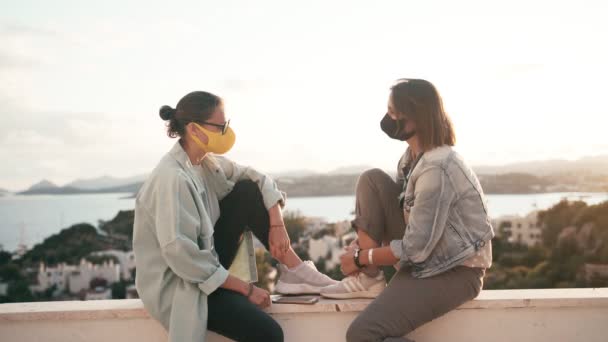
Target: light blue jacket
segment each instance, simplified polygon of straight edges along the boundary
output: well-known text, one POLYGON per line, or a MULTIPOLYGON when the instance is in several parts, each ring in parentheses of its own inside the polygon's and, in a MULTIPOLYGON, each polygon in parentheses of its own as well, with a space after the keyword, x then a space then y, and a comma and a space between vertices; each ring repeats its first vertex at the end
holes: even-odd
POLYGON ((133 242, 136 264, 136 288, 146 310, 166 328, 171 342, 205 341, 207 326, 207 296, 224 283, 229 273, 219 262, 213 241, 214 226, 219 217, 219 201, 231 192, 236 181, 250 179, 260 186, 266 208, 270 208, 279 202, 284 205, 285 196, 270 178, 250 168, 241 166, 224 157, 211 155, 207 156, 201 165, 193 165, 178 141, 162 159, 141 188, 136 198, 133 242))
MULTIPOLYGON (((404 201, 406 216, 409 216, 403 240, 395 240, 390 243, 393 254, 401 260, 401 264, 412 267, 412 275, 420 278, 433 276, 460 264, 494 237, 494 231, 489 218, 483 191, 477 177, 473 171, 464 161, 460 155, 449 146, 442 146, 426 152, 415 166, 401 196, 404 201)), ((400 162, 399 171, 408 163, 409 149, 400 162)), ((403 176, 400 171, 398 181, 403 183, 403 176)))

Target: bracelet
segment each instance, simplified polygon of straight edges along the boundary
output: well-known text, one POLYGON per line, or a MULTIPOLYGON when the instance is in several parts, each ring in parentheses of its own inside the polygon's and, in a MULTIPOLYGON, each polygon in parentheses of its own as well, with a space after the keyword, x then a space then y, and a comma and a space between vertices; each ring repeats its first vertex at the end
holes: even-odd
POLYGON ((373 265, 373 249, 369 249, 368 254, 368 263, 369 265, 373 265))
POLYGON ((362 266, 359 261, 360 249, 356 249, 354 255, 354 262, 356 266, 360 269, 363 268, 363 264, 362 266))
POLYGON ((278 228, 279 227, 283 228, 286 226, 283 224, 276 224, 274 225, 270 225, 270 229, 274 228, 278 228))
POLYGON ((250 297, 253 292, 254 288, 254 287, 253 283, 249 283, 249 287, 248 292, 246 296, 248 298, 250 297))

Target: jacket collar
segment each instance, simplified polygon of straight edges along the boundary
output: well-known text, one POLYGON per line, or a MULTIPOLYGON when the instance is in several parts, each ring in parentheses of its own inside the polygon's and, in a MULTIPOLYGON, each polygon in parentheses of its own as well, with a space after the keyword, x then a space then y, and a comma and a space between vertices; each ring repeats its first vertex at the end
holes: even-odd
POLYGON ((205 157, 200 165, 194 165, 178 140, 169 152, 169 155, 177 161, 183 169, 187 170, 193 175, 198 173, 193 169, 197 166, 201 167, 205 166, 214 171, 219 172, 220 167, 215 159, 213 154, 209 154, 205 157))
POLYGON ((189 157, 183 148, 180 143, 179 139, 168 153, 179 163, 182 168, 186 169, 190 169, 194 166, 191 162, 189 157))

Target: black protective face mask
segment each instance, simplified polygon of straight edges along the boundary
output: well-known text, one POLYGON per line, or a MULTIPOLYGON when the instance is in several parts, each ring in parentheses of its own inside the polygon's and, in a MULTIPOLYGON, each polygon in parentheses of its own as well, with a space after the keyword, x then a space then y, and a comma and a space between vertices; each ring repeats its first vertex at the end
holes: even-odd
POLYGON ((412 137, 416 134, 416 130, 409 132, 405 132, 405 125, 407 121, 406 119, 393 120, 387 113, 382 119, 380 124, 381 128, 390 138, 398 140, 405 141, 412 137))

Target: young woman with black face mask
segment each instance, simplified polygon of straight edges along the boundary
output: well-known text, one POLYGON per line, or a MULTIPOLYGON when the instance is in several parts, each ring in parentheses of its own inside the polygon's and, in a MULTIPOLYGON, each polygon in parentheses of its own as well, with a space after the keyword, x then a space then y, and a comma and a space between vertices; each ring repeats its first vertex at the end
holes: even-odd
POLYGON ((492 259, 491 240, 494 234, 487 212, 483 191, 475 174, 452 147, 455 143, 455 135, 451 121, 444 110, 440 95, 430 82, 418 79, 399 79, 391 89, 388 104, 388 111, 381 121, 381 128, 390 138, 407 142, 407 149, 399 161, 396 181, 380 169, 368 170, 361 175, 357 183, 355 218, 352 223, 358 238, 341 258, 341 268, 346 277, 341 283, 321 289, 321 295, 330 298, 376 298, 352 323, 346 337, 348 342, 363 341, 410 341, 403 337, 421 325, 446 313, 478 295, 482 287, 485 270, 490 267, 492 259), (388 285, 380 266, 395 266, 398 270, 388 285))

